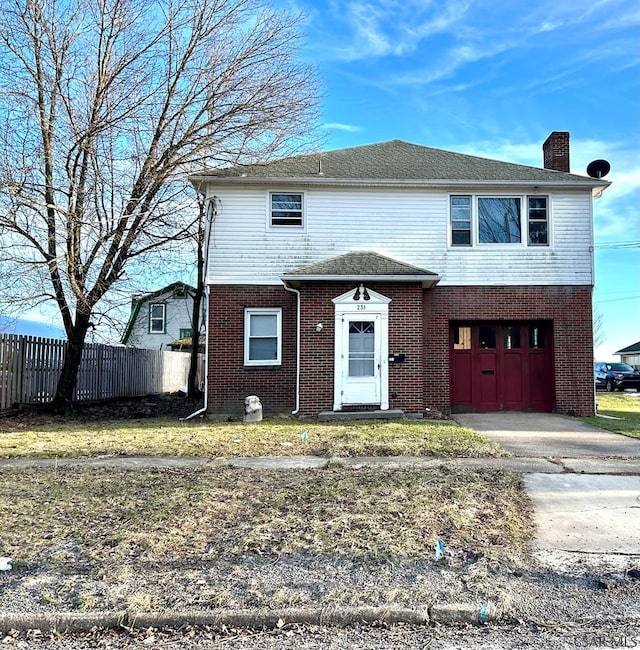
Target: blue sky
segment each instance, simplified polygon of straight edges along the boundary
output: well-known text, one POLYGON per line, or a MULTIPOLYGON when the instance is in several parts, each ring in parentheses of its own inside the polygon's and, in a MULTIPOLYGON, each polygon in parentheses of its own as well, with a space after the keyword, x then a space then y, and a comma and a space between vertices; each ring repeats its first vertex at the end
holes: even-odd
POLYGON ((526 2, 520 0, 480 1, 458 0, 272 0, 279 7, 306 14, 304 58, 318 65, 323 90, 322 117, 328 150, 397 138, 429 146, 542 167, 542 143, 553 129, 571 132, 571 170, 582 175, 589 161, 603 157, 611 163, 610 188, 594 203, 596 255, 595 303, 603 318, 606 342, 595 354, 600 359, 611 359, 613 352, 640 339, 640 4, 626 0, 591 0, 585 4, 569 0, 526 2))
POLYGON ((611 163, 610 188, 594 203, 596 282, 594 301, 603 318, 605 342, 595 353, 598 358, 609 359, 616 350, 640 340, 640 6, 637 2, 612 0, 526 2, 522 0, 491 1, 449 0, 442 2, 423 0, 281 0, 279 5, 306 13, 304 57, 317 64, 324 87, 323 115, 327 150, 398 138, 423 145, 542 167, 542 144, 552 130, 571 132, 571 170, 585 176, 588 162, 602 157, 611 163))

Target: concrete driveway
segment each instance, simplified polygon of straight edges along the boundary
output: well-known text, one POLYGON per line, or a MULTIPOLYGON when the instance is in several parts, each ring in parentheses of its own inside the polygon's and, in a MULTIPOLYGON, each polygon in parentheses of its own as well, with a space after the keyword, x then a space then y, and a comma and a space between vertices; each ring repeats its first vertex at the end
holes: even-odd
POLYGON ((455 415, 455 419, 462 425, 477 431, 502 446, 513 456, 537 458, 596 458, 619 457, 640 459, 640 440, 617 434, 586 424, 577 419, 556 414, 540 413, 501 412, 497 413, 476 413, 455 415))
POLYGON ((588 425, 574 418, 551 414, 501 412, 488 414, 461 414, 454 417, 461 424, 477 431, 500 445, 515 457, 544 458, 552 460, 555 471, 526 473, 524 477, 525 488, 534 506, 537 533, 534 547, 542 561, 557 566, 559 553, 574 558, 579 555, 584 566, 602 566, 604 561, 620 569, 640 564, 640 439, 633 439, 588 425), (558 465, 564 470, 558 474, 558 465))

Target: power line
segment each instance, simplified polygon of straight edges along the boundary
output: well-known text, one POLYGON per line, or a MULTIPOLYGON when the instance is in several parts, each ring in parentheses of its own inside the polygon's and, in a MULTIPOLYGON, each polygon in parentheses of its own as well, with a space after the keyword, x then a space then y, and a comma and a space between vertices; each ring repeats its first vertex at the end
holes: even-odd
POLYGON ((595 243, 593 248, 600 249, 608 249, 631 248, 636 248, 640 247, 640 241, 622 241, 618 242, 611 242, 595 243))
POLYGON ((605 300, 595 300, 594 303, 597 304, 601 304, 605 303, 622 301, 631 300, 635 300, 640 299, 640 294, 636 294, 638 295, 628 297, 611 299, 605 300))

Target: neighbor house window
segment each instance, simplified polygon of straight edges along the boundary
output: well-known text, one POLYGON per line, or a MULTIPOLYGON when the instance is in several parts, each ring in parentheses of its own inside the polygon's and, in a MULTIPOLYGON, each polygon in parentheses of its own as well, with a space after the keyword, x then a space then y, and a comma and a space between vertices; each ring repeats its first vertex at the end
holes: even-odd
POLYGON ((244 361, 245 365, 279 365, 281 361, 281 309, 270 309, 248 308, 245 312, 245 330, 244 361))
POLYGON ((303 195, 300 193, 272 193, 270 196, 270 220, 271 226, 288 226, 301 227, 303 224, 303 195))
POLYGON ((192 337, 192 329, 190 328, 180 328, 179 338, 180 340, 190 338, 192 337))
POLYGON ((150 304, 149 311, 149 332, 152 333, 164 334, 166 331, 166 305, 163 303, 150 304))
POLYGON ((521 243, 521 199, 517 197, 478 197, 478 229, 479 243, 521 243))
POLYGON ((547 197, 530 196, 528 199, 528 228, 529 236, 528 240, 530 245, 548 245, 548 208, 547 197))
POLYGON ((451 216, 451 244, 454 246, 467 246, 471 245, 471 196, 451 196, 451 208, 450 212, 451 216))

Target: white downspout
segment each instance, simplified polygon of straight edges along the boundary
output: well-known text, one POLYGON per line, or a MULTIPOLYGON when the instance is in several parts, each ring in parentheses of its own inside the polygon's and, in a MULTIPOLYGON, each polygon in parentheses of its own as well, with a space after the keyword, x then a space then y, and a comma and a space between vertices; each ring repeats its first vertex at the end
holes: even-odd
POLYGON ((288 286, 286 282, 282 282, 285 290, 295 293, 297 297, 296 312, 296 404, 295 402, 296 407, 294 411, 292 411, 292 415, 297 415, 300 408, 300 352, 301 330, 301 322, 300 307, 301 299, 299 290, 288 286))
MULTIPOLYGON (((208 386, 209 364, 209 356, 208 352, 209 346, 209 338, 208 334, 209 330, 209 318, 210 314, 209 293, 209 286, 205 284, 205 303, 207 307, 207 315, 205 325, 205 366, 204 389, 204 406, 200 409, 183 418, 180 418, 180 421, 184 421, 189 420, 207 411, 208 401, 208 386)), ((192 344, 194 343, 193 336, 192 338, 192 344)))

